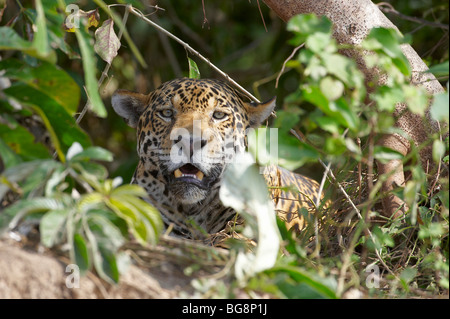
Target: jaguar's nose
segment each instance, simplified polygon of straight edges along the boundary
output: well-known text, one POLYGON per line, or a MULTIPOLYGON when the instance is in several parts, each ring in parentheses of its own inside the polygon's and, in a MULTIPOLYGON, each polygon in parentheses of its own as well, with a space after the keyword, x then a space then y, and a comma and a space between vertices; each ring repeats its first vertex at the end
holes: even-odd
POLYGON ((191 161, 192 158, 195 152, 196 152, 203 148, 207 144, 207 140, 200 138, 202 137, 194 137, 190 136, 189 138, 184 138, 180 135, 175 141, 174 139, 174 144, 178 145, 180 148, 180 152, 191 161))

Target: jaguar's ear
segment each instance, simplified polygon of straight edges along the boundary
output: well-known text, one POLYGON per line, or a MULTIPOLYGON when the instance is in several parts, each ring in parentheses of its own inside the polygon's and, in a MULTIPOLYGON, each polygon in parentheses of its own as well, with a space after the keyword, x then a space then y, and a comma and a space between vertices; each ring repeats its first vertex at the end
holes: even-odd
POLYGON ((270 116, 274 109, 276 105, 276 96, 268 101, 261 103, 250 102, 252 103, 243 102, 249 116, 250 127, 255 128, 259 126, 265 120, 270 116))
POLYGON ((149 95, 146 95, 138 93, 125 90, 117 90, 112 97, 112 106, 117 114, 124 118, 124 119, 129 126, 136 128, 140 117, 143 112, 148 104, 149 99, 149 95))

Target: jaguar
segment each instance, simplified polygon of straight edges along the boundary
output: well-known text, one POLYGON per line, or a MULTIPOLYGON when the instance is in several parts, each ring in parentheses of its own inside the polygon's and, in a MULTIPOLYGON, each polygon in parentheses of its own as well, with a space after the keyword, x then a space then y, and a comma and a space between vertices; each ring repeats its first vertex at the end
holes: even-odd
MULTIPOLYGON (((247 102, 237 91, 222 80, 181 78, 166 82, 148 95, 119 89, 112 95, 112 107, 131 127, 136 128, 138 163, 131 182, 142 186, 148 194, 148 201, 160 211, 165 226, 171 228, 171 235, 187 238, 201 238, 202 234, 211 234, 223 230, 229 221, 236 217, 236 213, 232 208, 223 206, 219 197, 219 190, 225 169, 239 152, 244 152, 247 146, 246 134, 250 129, 259 127, 272 113, 275 107, 275 98, 263 103, 247 102)), ((301 206, 313 212, 317 199, 319 186, 316 181, 274 165, 268 165, 263 174, 268 185, 278 216, 285 221, 287 228, 300 232, 305 225, 303 215, 298 213, 301 206)))

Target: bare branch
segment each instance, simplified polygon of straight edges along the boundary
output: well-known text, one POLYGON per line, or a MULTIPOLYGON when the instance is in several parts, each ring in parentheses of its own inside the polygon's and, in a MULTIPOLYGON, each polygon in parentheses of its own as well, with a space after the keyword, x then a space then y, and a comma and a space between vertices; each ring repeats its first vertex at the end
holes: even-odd
POLYGON ((205 62, 213 69, 217 72, 233 85, 236 88, 244 94, 253 101, 260 103, 260 101, 254 96, 246 90, 230 77, 224 72, 217 67, 206 58, 188 44, 183 41, 165 29, 160 26, 149 19, 141 12, 130 5, 128 9, 131 13, 140 18, 147 23, 174 40, 184 47, 188 52, 196 56, 205 62))
POLYGON ((401 13, 394 8, 390 3, 384 2, 382 2, 377 4, 377 5, 382 12, 387 13, 391 13, 397 15, 399 18, 417 23, 433 27, 441 28, 447 30, 449 30, 449 25, 444 24, 430 21, 423 19, 415 17, 411 17, 401 13))

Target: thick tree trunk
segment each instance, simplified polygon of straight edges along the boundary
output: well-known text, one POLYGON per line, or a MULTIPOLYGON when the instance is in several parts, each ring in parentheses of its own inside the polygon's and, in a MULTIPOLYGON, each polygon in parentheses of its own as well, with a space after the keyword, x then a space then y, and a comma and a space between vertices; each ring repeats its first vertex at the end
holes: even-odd
MULTIPOLYGON (((282 20, 287 21, 296 14, 313 13, 326 16, 332 21, 334 26, 333 35, 339 43, 356 45, 360 44, 372 28, 379 27, 399 29, 369 0, 263 0, 282 20)), ((400 115, 395 125, 400 128, 418 145, 424 143, 432 133, 439 131, 439 124, 431 119, 428 112, 426 121, 420 116, 407 112, 403 112, 405 105, 397 104, 395 115, 400 115)), ((410 45, 403 45, 402 50, 409 62, 413 71, 412 76, 412 83, 423 85, 430 94, 435 94, 444 90, 432 74, 422 72, 428 69, 420 57, 410 45)), ((383 185, 382 190, 389 193, 395 185, 403 185, 405 180, 401 163, 396 162, 385 164, 378 163, 379 174, 395 171, 383 185)), ((410 149, 410 141, 399 135, 392 135, 380 138, 379 144, 395 149, 405 155, 410 149)), ((398 216, 401 212, 397 210, 403 202, 395 196, 387 196, 383 202, 385 216, 398 216)), ((359 67, 370 81, 375 75, 377 71, 366 67, 360 54, 354 50, 346 50, 345 54, 355 59, 359 67)), ((428 168, 433 166, 431 147, 427 147, 420 152, 423 167, 428 168)))

